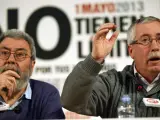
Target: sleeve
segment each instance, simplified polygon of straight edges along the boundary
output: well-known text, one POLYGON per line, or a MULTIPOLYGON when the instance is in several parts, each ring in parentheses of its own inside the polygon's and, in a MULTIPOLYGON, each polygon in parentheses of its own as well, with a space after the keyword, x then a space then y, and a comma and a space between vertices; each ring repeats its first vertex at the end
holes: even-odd
POLYGON ((59 92, 55 87, 53 90, 52 86, 49 92, 48 90, 46 93, 46 96, 43 102, 43 108, 41 114, 41 118, 44 119, 65 119, 65 116, 63 111, 62 108, 60 101, 60 97, 59 92))
POLYGON ((100 115, 103 111, 103 106, 105 106, 106 98, 108 94, 109 90, 106 86, 107 83, 105 84, 102 79, 104 79, 98 75, 99 71, 101 70, 103 66, 100 64, 99 64, 92 59, 91 55, 89 55, 85 60, 77 64, 73 70, 69 75, 66 80, 64 85, 61 97, 61 102, 63 107, 71 111, 76 112, 80 114, 95 116, 100 116, 100 115))

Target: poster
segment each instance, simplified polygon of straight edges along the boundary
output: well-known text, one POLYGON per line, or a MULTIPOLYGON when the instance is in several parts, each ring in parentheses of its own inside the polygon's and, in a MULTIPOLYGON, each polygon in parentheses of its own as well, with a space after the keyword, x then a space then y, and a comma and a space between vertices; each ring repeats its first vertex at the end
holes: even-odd
POLYGON ((24 31, 28 33, 33 37, 36 44, 37 53, 36 64, 35 68, 32 75, 32 78, 50 83, 54 85, 61 93, 63 88, 63 85, 67 76, 72 70, 75 65, 80 61, 84 60, 87 55, 91 52, 92 37, 101 24, 108 22, 114 22, 117 26, 117 28, 120 32, 116 44, 115 44, 111 54, 107 56, 105 61, 104 66, 101 72, 114 68, 118 70, 122 70, 126 64, 132 64, 132 60, 129 56, 127 50, 127 39, 126 32, 130 24, 134 22, 137 19, 144 16, 151 16, 160 17, 159 10, 160 12, 160 0, 98 0, 57 0, 59 1, 51 0, 11 0, 0 0, 0 33, 9 29, 16 28, 24 31))

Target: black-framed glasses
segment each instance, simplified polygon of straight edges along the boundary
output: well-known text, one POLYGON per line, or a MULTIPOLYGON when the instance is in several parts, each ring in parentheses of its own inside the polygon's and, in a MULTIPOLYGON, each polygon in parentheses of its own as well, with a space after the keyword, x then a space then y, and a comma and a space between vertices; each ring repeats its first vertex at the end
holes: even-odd
POLYGON ((11 54, 13 54, 16 61, 22 61, 29 57, 30 57, 32 56, 28 55, 26 50, 17 50, 14 52, 12 52, 8 50, 4 49, 0 49, 0 59, 7 60, 8 60, 11 54))
POLYGON ((148 35, 145 35, 143 36, 138 40, 133 41, 131 44, 131 45, 134 44, 140 44, 146 46, 151 45, 152 41, 155 40, 156 40, 156 42, 160 44, 160 35, 156 35, 155 39, 154 37, 153 39, 152 37, 148 35))

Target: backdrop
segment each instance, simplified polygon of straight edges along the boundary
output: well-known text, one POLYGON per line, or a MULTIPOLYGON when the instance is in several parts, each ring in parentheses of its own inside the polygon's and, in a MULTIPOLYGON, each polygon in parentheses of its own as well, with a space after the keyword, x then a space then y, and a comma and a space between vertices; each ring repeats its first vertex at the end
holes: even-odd
POLYGON ((48 82, 54 85, 58 88, 61 93, 65 79, 72 69, 76 63, 84 59, 91 51, 91 38, 98 28, 100 24, 107 22, 112 22, 116 23, 120 32, 119 36, 111 54, 106 58, 105 64, 103 70, 100 72, 113 68, 120 70, 127 64, 131 64, 132 62, 131 58, 128 55, 127 49, 126 32, 130 24, 140 17, 152 15, 158 17, 160 16, 160 1, 158 0, 105 0, 101 0, 101 2, 98 0, 68 0, 70 1, 62 0, 0 0, 0 33, 8 29, 15 28, 22 30, 30 34, 34 39, 36 44, 37 54, 37 59, 35 68, 33 73, 32 78, 43 81, 48 82))
MULTIPOLYGON (((33 72, 32 78, 50 83, 56 86, 61 94, 64 82, 67 76, 72 70, 74 66, 77 62, 82 61, 91 51, 91 38, 98 28, 100 24, 107 22, 114 22, 117 26, 120 33, 116 43, 110 55, 106 59, 103 70, 101 72, 114 68, 122 70, 125 65, 132 63, 132 59, 128 56, 127 47, 126 32, 130 24, 140 17, 154 15, 152 16, 160 17, 160 0, 94 0, 32 0, 0 0, 0 34, 8 29, 15 28, 22 30, 30 34, 34 38, 36 46, 37 52, 37 59, 35 68, 33 72)), ((90 118, 86 116, 81 116, 70 112, 65 110, 66 118, 73 119, 77 118, 79 119, 85 118, 90 118)))

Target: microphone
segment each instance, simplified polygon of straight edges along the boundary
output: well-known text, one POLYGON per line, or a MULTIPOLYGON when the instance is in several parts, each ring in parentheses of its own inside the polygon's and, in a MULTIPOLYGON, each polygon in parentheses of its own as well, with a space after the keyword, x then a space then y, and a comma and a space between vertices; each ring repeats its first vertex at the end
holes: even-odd
POLYGON ((137 91, 142 91, 143 89, 143 85, 139 84, 136 84, 136 87, 137 91))
POLYGON ((14 112, 18 114, 22 112, 22 108, 20 106, 16 106, 13 110, 14 112))

